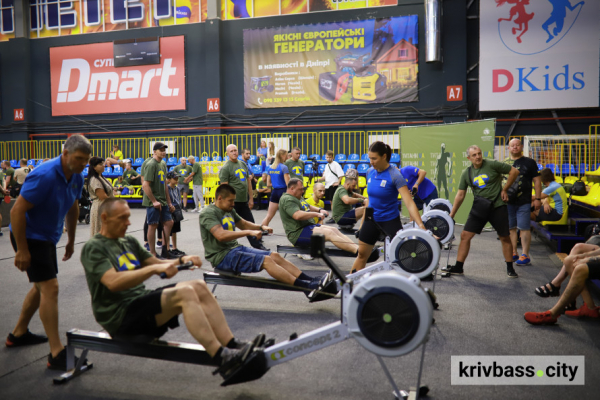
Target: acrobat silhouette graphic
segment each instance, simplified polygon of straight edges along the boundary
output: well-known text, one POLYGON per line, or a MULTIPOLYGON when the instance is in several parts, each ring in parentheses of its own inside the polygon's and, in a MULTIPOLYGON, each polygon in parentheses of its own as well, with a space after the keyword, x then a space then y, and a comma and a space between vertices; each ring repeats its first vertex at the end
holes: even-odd
POLYGON ((497 22, 506 21, 512 21, 515 16, 517 15, 513 22, 518 26, 512 28, 512 34, 515 35, 520 32, 516 39, 518 43, 521 43, 522 41, 521 37, 529 30, 529 23, 534 17, 535 13, 528 14, 526 11, 525 6, 530 4, 530 0, 496 0, 497 7, 503 6, 505 4, 515 4, 510 10, 510 14, 509 18, 499 18, 497 22))
POLYGON ((447 178, 451 176, 452 172, 452 161, 451 163, 452 154, 445 151, 446 147, 445 143, 441 143, 441 150, 440 154, 437 159, 436 167, 434 173, 434 178, 436 181, 438 190, 441 196, 442 192, 442 186, 444 189, 445 198, 449 200, 449 193, 448 189, 447 178))
POLYGON ((543 23, 542 28, 547 32, 549 36, 546 43, 550 42, 552 39, 560 34, 564 26, 564 22, 566 17, 567 9, 574 12, 576 8, 584 5, 584 0, 574 5, 571 5, 570 0, 547 0, 553 5, 553 9, 549 18, 543 23), (554 28, 552 33, 550 33, 550 25, 555 24, 554 28))

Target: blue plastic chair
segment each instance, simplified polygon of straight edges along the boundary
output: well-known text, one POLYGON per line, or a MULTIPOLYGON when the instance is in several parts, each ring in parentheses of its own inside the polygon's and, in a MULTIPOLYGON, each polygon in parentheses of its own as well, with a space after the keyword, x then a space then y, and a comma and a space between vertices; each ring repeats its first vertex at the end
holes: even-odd
POLYGON ((556 172, 556 168, 555 164, 545 164, 547 165, 544 167, 549 169, 554 173, 558 172, 557 170, 556 172))
POLYGON ((199 162, 200 160, 201 159, 197 156, 194 157, 196 162, 199 162))
POLYGON ((261 165, 254 165, 250 168, 252 169, 252 173, 256 176, 258 176, 262 174, 263 170, 261 165))
POLYGON ((206 162, 210 161, 210 158, 207 156, 203 156, 201 159, 201 161, 206 162))
POLYGON ((121 167, 121 166, 117 166, 119 165, 113 167, 113 174, 115 174, 122 175, 123 171, 121 167))
POLYGON ((168 171, 169 172, 175 171, 174 170, 175 166, 171 166, 168 171))
POLYGON ((367 171, 370 167, 370 164, 362 163, 358 165, 358 171, 359 175, 365 175, 367 171))
POLYGON ((562 166, 561 171, 563 175, 569 175, 573 173, 575 174, 577 173, 573 165, 567 163, 563 163, 562 166))
POLYGON ((221 156, 217 156, 219 155, 215 156, 212 159, 212 161, 221 162, 222 160, 221 156))
POLYGON ((29 161, 28 159, 27 165, 30 166, 35 166, 36 161, 34 159, 30 159, 29 161))
POLYGON ((368 156, 368 153, 364 153, 364 155, 363 153, 360 159, 361 164, 362 163, 367 162, 365 163, 370 163, 370 160, 368 156))
POLYGON ((538 172, 539 172, 545 167, 541 164, 539 163, 537 164, 538 168, 538 172))
POLYGON ((251 165, 255 165, 257 161, 257 156, 255 155, 251 155, 248 161, 249 164, 251 165))
POLYGON ((392 163, 396 163, 400 162, 400 157, 398 153, 392 153, 390 161, 392 163))
POLYGON ((141 166, 139 167, 137 167, 136 172, 139 174, 141 174, 141 166))
POLYGON ((311 159, 316 158, 317 161, 320 161, 321 157, 320 155, 316 154, 311 154, 309 158, 311 159))
POLYGON ((139 157, 135 159, 132 165, 132 167, 141 167, 144 161, 144 159, 140 157, 139 157))
POLYGON ((85 178, 88 174, 89 168, 87 167, 85 167, 82 173, 85 178))
POLYGON ((305 161, 307 160, 307 155, 305 154, 301 154, 299 158, 300 160, 305 161))
POLYGON ((41 159, 37 160, 37 161, 35 165, 36 167, 42 164, 44 162, 42 161, 44 160, 41 159))
POLYGON ((348 156, 347 162, 358 163, 360 160, 360 158, 358 154, 354 153, 348 156))
POLYGON ((169 157, 167 161, 167 166, 176 166, 178 163, 178 161, 176 157, 169 157))
POLYGON ((106 167, 105 170, 102 175, 105 176, 111 177, 109 176, 112 175, 112 168, 110 167, 106 167))
POLYGON ((19 168, 19 162, 16 160, 10 160, 10 164, 13 169, 19 168))
POLYGON ((578 167, 579 174, 585 174, 585 172, 589 171, 589 166, 586 162, 585 164, 579 164, 578 167))
POLYGON ((347 164, 343 167, 344 174, 345 173, 347 173, 349 169, 356 169, 356 165, 354 164, 349 164, 351 163, 347 164))
POLYGON ((319 175, 322 175, 324 172, 326 165, 324 164, 320 164, 318 168, 318 171, 319 175))
POLYGON ((346 160, 346 155, 344 154, 337 154, 334 159, 336 162, 340 163, 340 164, 345 162, 346 160))

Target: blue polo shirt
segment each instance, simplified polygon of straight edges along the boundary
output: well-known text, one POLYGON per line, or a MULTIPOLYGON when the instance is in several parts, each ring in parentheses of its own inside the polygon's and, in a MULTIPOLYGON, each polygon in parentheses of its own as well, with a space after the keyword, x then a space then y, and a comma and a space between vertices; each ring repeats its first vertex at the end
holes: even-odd
POLYGON ((271 166, 269 167, 267 172, 270 176, 272 185, 274 189, 283 189, 287 188, 287 184, 286 184, 284 175, 289 173, 288 167, 284 164, 280 163, 275 169, 271 166))
MULTIPOLYGON (((418 178, 419 168, 412 166, 404 166, 400 171, 407 183, 409 190, 414 186, 418 178)), ((417 194, 419 198, 423 200, 427 198, 434 190, 435 186, 429 179, 425 177, 423 181, 419 186, 418 192, 417 194)))
POLYGON ((406 186, 406 182, 396 167, 390 165, 386 170, 379 172, 372 166, 367 172, 367 190, 369 201, 369 206, 375 210, 373 214, 375 221, 389 221, 399 217, 398 200, 398 192, 401 187, 406 186))
MULTIPOLYGON (((67 213, 77 199, 81 197, 84 180, 82 174, 73 174, 70 181, 66 180, 61 164, 62 155, 42 164, 29 173, 22 187, 20 194, 23 198, 35 206, 26 213, 26 237, 30 239, 53 242, 56 246, 62 235, 64 220, 67 213)), ((12 231, 12 224, 9 229, 12 231)))

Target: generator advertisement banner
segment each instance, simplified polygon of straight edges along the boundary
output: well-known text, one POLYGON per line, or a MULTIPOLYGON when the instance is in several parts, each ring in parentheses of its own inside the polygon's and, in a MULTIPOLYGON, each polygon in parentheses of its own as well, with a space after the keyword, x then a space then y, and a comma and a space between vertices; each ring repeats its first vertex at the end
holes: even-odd
POLYGON ((304 107, 309 106, 399 102, 413 102, 418 100, 418 16, 407 16, 345 22, 244 30, 244 91, 246 108, 304 107))
POLYGON ((480 2, 480 72, 479 79, 481 111, 599 107, 600 28, 600 1, 586 0, 582 1, 576 0, 490 0, 480 2))
POLYGON ((52 116, 82 115, 179 110, 186 110, 185 61, 184 36, 160 37, 160 64, 115 68, 114 63, 113 42, 50 48, 50 60, 52 116))
MULTIPOLYGON (((415 166, 426 171, 426 178, 430 179, 437 188, 439 197, 446 199, 453 203, 457 192, 461 174, 471 163, 467 158, 467 150, 469 146, 476 145, 480 147, 484 158, 494 159, 495 119, 462 123, 411 127, 404 127, 400 128, 402 166, 415 166)), ((472 205, 473 197, 470 187, 463 203, 454 219, 458 223, 464 224, 472 205)))

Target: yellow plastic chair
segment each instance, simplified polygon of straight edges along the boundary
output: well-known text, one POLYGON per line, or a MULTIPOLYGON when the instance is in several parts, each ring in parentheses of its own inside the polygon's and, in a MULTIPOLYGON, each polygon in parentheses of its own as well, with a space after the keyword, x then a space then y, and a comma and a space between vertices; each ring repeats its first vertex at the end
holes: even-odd
POLYGON ((553 225, 567 225, 568 223, 568 205, 564 210, 563 214, 561 219, 557 221, 543 221, 540 223, 544 226, 553 225))
POLYGON ((367 185, 366 177, 362 176, 359 176, 358 181, 358 185, 361 189, 366 187, 367 185))

